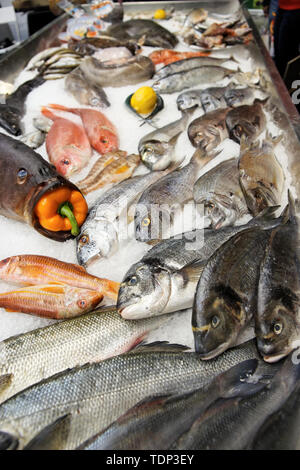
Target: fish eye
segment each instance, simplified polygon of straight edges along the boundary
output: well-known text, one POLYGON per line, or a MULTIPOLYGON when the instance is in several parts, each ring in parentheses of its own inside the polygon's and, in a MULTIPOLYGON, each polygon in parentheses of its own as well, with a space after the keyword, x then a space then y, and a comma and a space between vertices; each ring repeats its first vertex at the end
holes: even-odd
POLYGON ((237 125, 235 128, 235 130, 239 133, 237 134, 241 135, 243 131, 243 127, 241 125, 237 125))
POLYGON ((61 163, 64 165, 69 165, 70 163, 71 162, 67 159, 63 159, 62 161, 61 159, 61 163))
POLYGON ((20 184, 24 184, 27 179, 28 173, 26 169, 22 168, 18 170, 17 177, 17 183, 20 184))
POLYGON ((136 276, 132 276, 128 281, 128 285, 136 285, 137 283, 137 278, 136 276))
POLYGON ((85 244, 89 242, 89 237, 86 235, 82 235, 80 239, 79 240, 80 243, 84 245, 85 244))
POLYGON ((82 299, 79 299, 77 303, 80 308, 83 309, 85 308, 87 304, 86 300, 82 299))
POLYGON ((150 222, 150 218, 147 217, 142 220, 142 225, 145 227, 149 226, 150 222))
POLYGON ((273 326, 273 330, 276 335, 280 335, 283 329, 283 324, 280 322, 276 322, 273 326))
POLYGON ((100 138, 100 141, 105 144, 109 142, 108 141, 107 139, 103 137, 104 138, 100 138))
POLYGON ((214 328, 218 328, 216 327, 220 324, 220 320, 218 316, 216 315, 214 315, 211 320, 211 326, 214 328))

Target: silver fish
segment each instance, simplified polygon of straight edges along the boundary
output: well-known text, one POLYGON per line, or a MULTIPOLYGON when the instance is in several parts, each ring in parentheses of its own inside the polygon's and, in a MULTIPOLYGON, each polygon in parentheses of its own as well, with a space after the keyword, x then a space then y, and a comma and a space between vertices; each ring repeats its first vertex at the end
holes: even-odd
POLYGON ((102 87, 95 85, 90 84, 84 76, 82 70, 78 67, 67 75, 65 79, 65 89, 71 93, 79 102, 80 104, 93 106, 97 106, 103 108, 110 106, 107 96, 105 92, 102 87))
POLYGON ((204 90, 198 89, 187 91, 180 94, 177 98, 177 106, 179 110, 183 110, 189 108, 193 106, 202 106, 205 112, 206 113, 213 110, 228 107, 224 98, 226 90, 230 89, 233 85, 229 85, 226 87, 211 87, 204 90))
POLYGON ((225 59, 212 57, 193 57, 185 59, 176 61, 169 64, 161 68, 154 76, 154 80, 159 80, 175 73, 184 72, 197 67, 207 66, 221 66, 230 59, 226 58, 225 59))
POLYGON ((74 449, 90 437, 106 427, 135 404, 148 396, 172 393, 183 393, 206 385, 217 375, 244 360, 256 358, 258 353, 252 341, 227 352, 212 362, 201 361, 196 353, 181 352, 186 348, 178 345, 170 346, 157 345, 145 347, 139 351, 115 356, 104 361, 65 371, 40 382, 15 395, 0 405, 0 435, 1 449, 16 447, 22 449, 35 437, 39 435, 46 448, 50 448, 47 436, 51 435, 52 425, 63 437, 56 448, 65 449, 74 449))
POLYGON ((149 332, 162 324, 164 317, 145 321, 133 322, 127 322, 122 319, 114 307, 105 307, 70 320, 66 320, 16 336, 12 337, 0 342, 0 403, 24 389, 42 380, 66 369, 104 360, 115 355, 126 352, 144 340, 149 332))
POLYGON ((234 158, 222 162, 218 165, 202 175, 196 182, 193 189, 194 200, 198 204, 204 204, 204 213, 209 219, 213 228, 218 229, 223 226, 228 225, 232 225, 241 217, 248 213, 248 208, 241 188, 239 182, 239 176, 238 161, 234 158))

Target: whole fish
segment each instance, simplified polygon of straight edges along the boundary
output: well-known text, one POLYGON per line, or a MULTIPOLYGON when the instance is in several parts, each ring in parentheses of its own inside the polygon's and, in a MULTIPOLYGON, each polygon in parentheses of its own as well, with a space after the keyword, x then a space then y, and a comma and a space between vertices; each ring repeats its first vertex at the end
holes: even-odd
POLYGON ((293 391, 299 380, 299 365, 295 365, 289 358, 282 365, 268 385, 261 390, 248 397, 241 396, 237 398, 225 400, 219 400, 199 418, 185 435, 178 439, 177 443, 173 446, 173 450, 185 449, 228 450, 239 450, 251 448, 252 443, 259 429, 263 423, 269 416, 280 408, 293 391))
POLYGON ((300 387, 299 382, 295 389, 285 402, 283 406, 270 416, 265 421, 256 435, 253 443, 250 449, 257 450, 300 450, 299 433, 300 387))
MULTIPOLYGON (((191 69, 206 66, 221 66, 230 59, 225 59, 206 56, 202 57, 195 57, 191 56, 191 58, 186 58, 181 60, 177 60, 168 65, 166 65, 159 70, 159 71, 155 73, 154 80, 160 80, 166 77, 175 73, 184 72, 191 70, 191 69)), ((152 54, 159 51, 155 51, 148 56, 152 59, 152 54)), ((169 51, 175 54, 181 54, 175 51, 169 51)), ((193 54, 200 55, 204 53, 190 53, 193 54)))
POLYGON ((235 73, 231 70, 220 66, 204 65, 185 71, 171 74, 154 82, 153 86, 152 86, 155 91, 162 94, 164 93, 168 94, 180 91, 186 88, 190 88, 196 85, 203 84, 209 84, 218 82, 227 77, 234 75, 235 73))
POLYGON ((59 319, 70 318, 80 315, 89 311, 96 307, 103 300, 103 295, 101 292, 89 289, 85 289, 57 283, 55 284, 49 284, 25 287, 17 290, 3 293, 0 294, 0 307, 12 312, 20 312, 47 318, 59 319))
POLYGON ((219 375, 208 386, 189 393, 166 397, 151 397, 138 404, 124 414, 104 431, 93 437, 80 446, 79 450, 102 450, 107 449, 122 450, 165 450, 170 448, 175 440, 187 431, 196 419, 218 398, 228 398, 236 396, 242 393, 255 393, 266 385, 259 382, 255 383, 249 383, 257 366, 257 359, 250 359, 239 364, 219 375))
POLYGON ((63 241, 72 237, 71 231, 64 231, 56 232, 43 228, 35 215, 35 207, 40 198, 48 191, 63 187, 70 188, 74 190, 79 190, 76 186, 57 173, 54 167, 39 155, 23 143, 11 137, 0 133, 0 174, 2 178, 7 184, 0 186, 0 214, 6 217, 11 218, 30 225, 41 234, 57 241, 63 241))
POLYGON ((0 434, 1 450, 17 446, 21 450, 35 437, 39 435, 44 442, 46 448, 50 447, 46 437, 51 434, 51 427, 55 428, 57 433, 63 432, 64 437, 59 444, 59 449, 74 449, 90 437, 106 427, 136 403, 150 395, 159 395, 171 393, 184 393, 208 384, 214 377, 244 360, 256 358, 257 352, 253 342, 249 342, 223 354, 220 358, 209 362, 201 361, 196 353, 181 352, 184 347, 178 345, 172 346, 154 345, 152 349, 148 346, 138 351, 113 357, 101 362, 65 371, 40 382, 15 395, 0 405, 0 434), (61 419, 60 425, 57 419, 61 419))
POLYGON ((270 214, 266 214, 250 220, 247 224, 239 226, 228 226, 222 227, 218 230, 207 228, 184 233, 180 235, 162 241, 153 247, 144 255, 140 261, 132 265, 125 275, 119 289, 117 307, 121 315, 126 319, 142 318, 151 315, 160 315, 167 312, 192 307, 197 284, 202 272, 210 257, 228 240, 236 234, 253 226, 258 226, 264 229, 272 228, 281 223, 282 218, 272 219, 270 214))
POLYGON ((227 106, 224 96, 227 89, 233 85, 229 85, 226 87, 211 87, 204 90, 198 89, 186 91, 178 95, 177 100, 177 106, 179 110, 183 110, 195 106, 202 106, 205 112, 206 113, 212 111, 216 109, 228 107, 227 106))
POLYGON ((200 170, 214 155, 209 156, 199 148, 192 156, 189 163, 182 168, 177 169, 162 178, 143 191, 138 201, 135 212, 134 221, 135 237, 137 241, 148 242, 152 240, 161 240, 165 236, 164 232, 172 227, 174 214, 176 210, 181 208, 184 203, 192 199, 192 187, 196 180, 200 170))
POLYGON ((200 51, 192 52, 185 52, 175 51, 171 49, 158 49, 160 50, 156 50, 149 54, 149 56, 155 65, 162 63, 166 66, 176 61, 182 60, 187 58, 196 57, 208 57, 210 53, 200 51))
POLYGON ((155 170, 164 170, 169 166, 174 159, 174 149, 179 136, 186 129, 190 116, 190 112, 182 112, 181 118, 161 128, 147 134, 139 142, 138 147, 138 151, 144 164, 152 171, 155 170))
POLYGON ((110 280, 97 277, 86 272, 83 267, 72 263, 67 263, 54 258, 38 255, 20 255, 7 258, 0 261, 0 279, 9 282, 33 285, 58 282, 67 285, 84 289, 89 289, 97 291, 110 298, 115 300, 118 292, 119 283, 110 280))
POLYGON ((220 354, 228 348, 234 346, 246 327, 250 325, 256 311, 257 301, 257 293, 260 264, 264 255, 264 251, 269 240, 271 230, 263 230, 258 227, 253 227, 240 232, 225 243, 212 255, 202 272, 196 291, 193 308, 192 319, 192 327, 194 335, 195 349, 203 359, 210 359, 220 354))
POLYGON ((0 403, 24 389, 62 371, 89 363, 102 361, 110 357, 129 351, 146 338, 149 332, 162 325, 169 317, 158 317, 136 322, 127 322, 121 318, 117 311, 112 307, 104 307, 72 319, 64 320, 60 322, 22 334, 8 338, 0 343, 0 403))
POLYGON ((126 40, 120 40, 106 34, 101 34, 101 36, 92 38, 83 38, 79 41, 69 41, 68 48, 77 53, 84 56, 91 55, 98 51, 99 49, 115 47, 125 47, 133 54, 140 53, 141 48, 140 44, 136 41, 132 39, 126 40))
POLYGON ((107 108, 110 104, 106 95, 105 91, 98 85, 93 85, 89 83, 83 74, 82 70, 78 67, 68 74, 65 79, 65 89, 71 93, 80 104, 94 106, 102 108, 107 108))
POLYGON ((144 189, 166 174, 165 172, 152 172, 145 175, 141 175, 125 180, 111 188, 98 198, 90 209, 87 219, 81 228, 81 232, 77 239, 77 259, 80 265, 85 265, 100 257, 107 257, 114 252, 117 248, 122 235, 118 230, 118 224, 124 213, 127 221, 127 216, 126 212, 144 189))
POLYGON ((118 87, 136 84, 150 79, 154 73, 154 66, 151 60, 146 56, 138 55, 131 58, 121 59, 112 63, 108 62, 101 62, 92 57, 88 57, 84 58, 80 66, 81 69, 84 75, 91 84, 95 84, 102 87, 118 87))
POLYGON ((266 126, 266 119, 265 115, 263 111, 263 105, 267 100, 261 101, 256 98, 252 105, 245 105, 239 106, 233 109, 227 114, 226 119, 226 126, 227 126, 230 138, 239 143, 240 143, 242 135, 245 135, 249 141, 253 141, 262 133, 266 126))
POLYGON ((274 153, 274 147, 281 139, 281 137, 272 139, 268 133, 266 138, 261 144, 257 141, 250 143, 244 138, 241 141, 239 163, 240 183, 248 208, 253 215, 257 215, 262 210, 266 207, 271 206, 280 205, 282 193, 284 188, 285 176, 283 170, 274 153))
POLYGON ((293 201, 289 196, 289 218, 287 222, 280 225, 272 231, 272 235, 266 249, 260 272, 258 296, 257 314, 255 318, 255 328, 258 348, 265 360, 269 362, 275 362, 288 354, 294 349, 299 347, 300 331, 300 266, 298 245, 299 229, 293 201))
POLYGON ((41 85, 46 81, 41 75, 27 81, 18 87, 14 92, 9 95, 7 95, 5 104, 0 104, 0 126, 4 128, 6 131, 15 136, 21 135, 23 132, 23 128, 21 122, 21 120, 25 113, 26 109, 26 104, 25 106, 26 99, 30 92, 35 88, 41 85))
POLYGON ((101 154, 104 154, 118 149, 119 145, 119 140, 116 128, 106 116, 102 113, 100 111, 88 108, 70 108, 60 105, 52 104, 47 106, 52 109, 66 111, 78 115, 82 120, 85 131, 91 146, 101 154))
POLYGON ((69 176, 79 171, 86 166, 92 154, 92 150, 87 136, 83 126, 63 117, 59 117, 46 107, 42 107, 42 112, 43 115, 53 120, 54 122, 46 138, 46 148, 49 159, 55 166, 56 170, 63 176, 69 176))
POLYGON ((145 46, 149 46, 165 48, 172 48, 176 46, 178 42, 178 40, 175 35, 154 21, 143 19, 134 19, 110 26, 107 30, 106 33, 118 39, 123 40, 133 39, 138 40, 143 37, 143 43, 145 46))
POLYGON ((222 109, 218 109, 210 112, 194 120, 189 124, 188 131, 188 136, 193 146, 198 147, 209 152, 213 151, 223 140, 229 137, 229 134, 226 125, 226 118, 231 109, 232 108, 226 108, 222 109))
POLYGON ((248 213, 248 208, 241 188, 239 182, 239 176, 238 161, 234 158, 222 162, 201 176, 194 185, 193 192, 194 199, 197 204, 204 204, 204 213, 209 219, 213 228, 218 229, 225 225, 232 225, 243 216, 248 213))

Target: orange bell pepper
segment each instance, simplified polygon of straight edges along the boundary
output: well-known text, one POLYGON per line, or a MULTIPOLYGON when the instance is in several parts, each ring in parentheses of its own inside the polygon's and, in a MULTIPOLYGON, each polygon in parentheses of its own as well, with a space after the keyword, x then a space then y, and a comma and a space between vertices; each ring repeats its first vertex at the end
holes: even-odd
POLYGON ((79 191, 66 187, 61 187, 47 192, 40 198, 35 207, 34 212, 38 219, 41 226, 50 231, 67 231, 71 230, 72 236, 77 236, 79 233, 79 226, 81 226, 85 220, 87 215, 88 209, 87 203, 82 195, 79 191))

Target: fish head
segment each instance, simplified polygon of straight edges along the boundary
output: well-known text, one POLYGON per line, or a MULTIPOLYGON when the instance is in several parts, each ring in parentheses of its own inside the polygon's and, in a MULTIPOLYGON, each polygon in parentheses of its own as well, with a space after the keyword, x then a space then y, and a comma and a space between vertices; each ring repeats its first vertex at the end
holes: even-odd
POLYGON ((246 313, 243 306, 242 300, 235 291, 228 286, 219 285, 214 287, 205 299, 198 299, 197 292, 195 297, 192 316, 192 328, 194 336, 195 349, 202 359, 210 359, 217 356, 235 344, 238 335, 246 321, 246 313))
POLYGON ((257 346, 265 361, 270 362, 275 362, 286 356, 292 351, 300 346, 300 324, 298 315, 299 309, 299 300, 297 296, 287 289, 280 288, 275 292, 262 313, 259 313, 255 327, 255 331, 257 339, 257 346))
POLYGON ((96 144, 95 145, 96 148, 99 153, 103 154, 117 150, 119 146, 118 138, 116 134, 109 129, 105 128, 102 128, 100 133, 99 134, 98 140, 96 144))
POLYGON ((219 108, 221 105, 221 100, 220 100, 213 96, 210 92, 206 91, 203 91, 201 94, 201 100, 202 106, 205 111, 205 113, 212 111, 219 108))
POLYGON ((72 315, 77 312, 82 314, 90 311, 96 307, 102 300, 104 296, 101 292, 94 290, 88 289, 76 288, 68 286, 68 292, 66 293, 65 300, 66 310, 69 309, 72 315))
POLYGON ((193 142, 194 146, 202 149, 203 151, 210 152, 214 151, 217 146, 222 142, 222 130, 216 125, 208 125, 204 127, 199 126, 196 133, 193 138, 193 142))
POLYGON ((219 229, 224 226, 233 225, 238 217, 238 213, 234 201, 234 194, 230 193, 231 197, 227 197, 226 195, 220 195, 220 196, 213 194, 204 198, 198 202, 204 204, 204 214, 210 221, 212 229, 219 229))
POLYGON ((60 154, 59 159, 53 162, 55 166, 58 173, 67 178, 81 169, 82 169, 82 159, 83 157, 78 148, 68 145, 63 150, 60 154))
POLYGON ((105 219, 100 220, 95 220, 83 225, 81 232, 76 241, 77 245, 77 259, 79 264, 85 266, 100 258, 105 258, 114 253, 118 245, 118 235, 112 222, 105 219))
POLYGON ((254 93, 250 88, 247 87, 243 88, 233 89, 231 88, 225 92, 225 99, 229 107, 234 107, 242 105, 247 105, 251 104, 254 100, 254 93))
POLYGON ((160 141, 150 140, 141 145, 139 151, 142 160, 145 165, 152 171, 163 170, 167 168, 171 162, 171 158, 170 149, 168 144, 160 141))
POLYGON ((231 139, 238 143, 240 143, 242 136, 243 136, 247 137, 248 141, 250 141, 254 139, 258 134, 258 125, 255 124, 255 122, 246 121, 241 119, 238 123, 236 123, 230 128, 229 135, 231 139))
POLYGON ((198 94, 194 91, 189 91, 191 92, 186 92, 179 95, 177 99, 177 106, 180 111, 183 111, 200 105, 200 99, 199 94, 198 94))
POLYGON ((135 319, 148 317, 162 314, 170 296, 171 290, 171 285, 170 276, 168 271, 159 267, 140 262, 134 265, 125 276, 120 286, 117 303, 117 308, 122 317, 126 319, 135 319))

